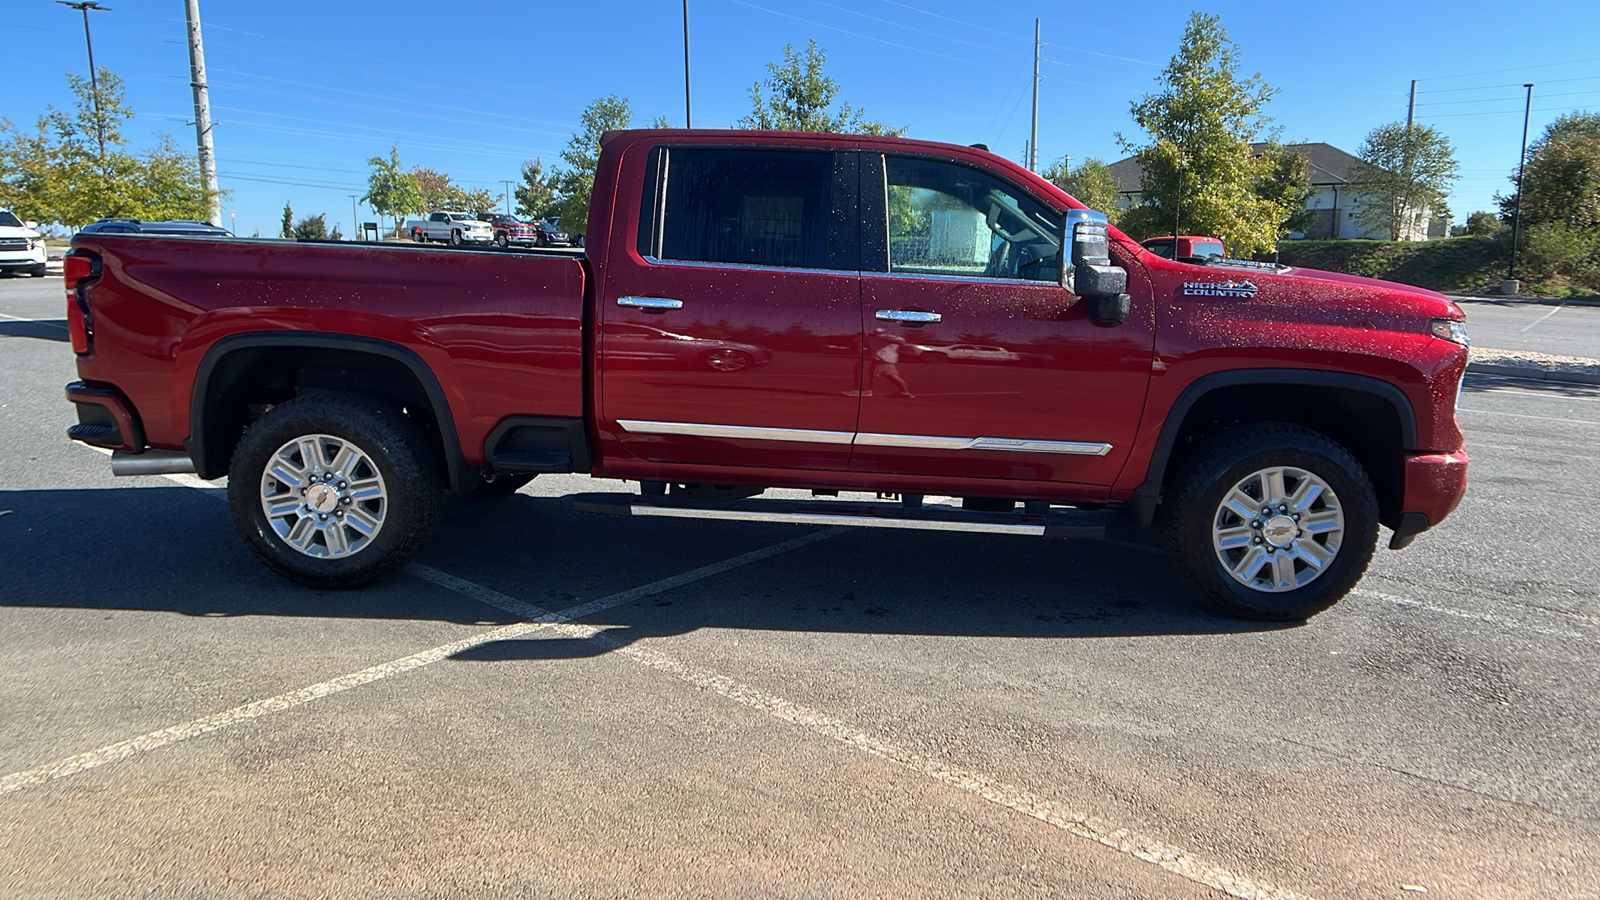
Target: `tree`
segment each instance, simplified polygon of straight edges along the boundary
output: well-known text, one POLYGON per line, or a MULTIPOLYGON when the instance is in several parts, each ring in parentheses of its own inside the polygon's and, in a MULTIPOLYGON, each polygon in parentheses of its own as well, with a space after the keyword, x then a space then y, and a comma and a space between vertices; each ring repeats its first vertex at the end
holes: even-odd
POLYGON ((574 134, 561 156, 567 168, 557 171, 552 177, 558 197, 553 212, 560 217, 563 230, 572 235, 582 235, 586 229, 588 210, 600 148, 600 139, 606 131, 629 128, 631 117, 629 101, 614 94, 592 101, 581 115, 581 131, 574 134))
MULTIPOLYGON (((1600 113, 1577 112, 1557 118, 1529 148, 1522 179, 1523 225, 1561 223, 1579 228, 1600 228, 1600 113)), ((1503 215, 1508 218, 1516 214, 1516 197, 1500 197, 1503 215)))
POLYGON ((835 80, 823 74, 826 52, 812 39, 803 55, 795 53, 792 45, 785 45, 783 63, 767 63, 769 75, 765 82, 757 82, 750 89, 752 112, 737 122, 737 127, 749 129, 838 133, 903 134, 905 128, 891 129, 878 122, 866 120, 863 110, 855 109, 848 103, 841 103, 837 110, 830 111, 841 89, 835 80))
POLYGON ((279 238, 292 239, 296 237, 293 214, 291 204, 286 201, 282 216, 279 238))
POLYGON ((104 69, 97 70, 99 111, 95 111, 95 93, 86 79, 67 77, 78 102, 71 113, 51 107, 37 120, 37 132, 28 135, 9 121, 0 120, 0 198, 23 218, 69 225, 81 225, 106 216, 125 216, 149 220, 209 217, 211 196, 204 188, 196 158, 181 152, 172 137, 157 133, 155 147, 142 153, 132 152, 121 127, 135 115, 124 103, 122 83, 115 74, 104 69))
POLYGON ((1275 247, 1293 212, 1294 161, 1275 142, 1259 154, 1251 146, 1270 121, 1261 111, 1275 93, 1258 74, 1242 80, 1238 75, 1237 46, 1230 41, 1219 17, 1196 12, 1190 17, 1177 53, 1157 80, 1162 89, 1130 104, 1134 121, 1148 134, 1148 141, 1138 142, 1116 135, 1124 149, 1136 155, 1144 173, 1140 205, 1124 213, 1119 226, 1137 238, 1179 230, 1221 237, 1233 253, 1243 257, 1275 247))
POLYGON ((1091 209, 1102 212, 1115 224, 1123 211, 1118 206, 1120 198, 1119 183, 1106 164, 1096 158, 1088 158, 1072 169, 1064 158, 1044 170, 1042 176, 1091 209))
POLYGON ((1484 211, 1478 211, 1470 214, 1467 219, 1465 230, 1467 234, 1478 236, 1492 236, 1499 233, 1503 227, 1503 223, 1497 215, 1484 211))
POLYGON ((1456 178, 1457 166, 1449 140, 1431 126, 1396 122, 1378 127, 1368 134, 1357 154, 1364 164, 1352 180, 1353 187, 1367 195, 1354 211, 1356 221, 1369 229, 1387 233, 1390 240, 1399 240, 1425 228, 1429 216, 1448 212, 1445 202, 1451 184, 1456 178))
POLYGON ((555 204, 555 192, 550 179, 544 173, 541 159, 523 162, 521 169, 522 184, 514 190, 515 209, 518 215, 538 219, 552 215, 555 204))
POLYGON ((368 165, 372 168, 368 184, 368 192, 361 198, 361 202, 367 203, 381 216, 388 215, 394 219, 397 230, 401 220, 406 216, 420 213, 426 209, 425 199, 420 185, 414 175, 404 169, 398 156, 397 147, 392 147, 389 159, 375 157, 368 160, 368 165))
POLYGON ((329 233, 324 214, 302 218, 293 228, 290 236, 298 240, 328 240, 333 236, 329 233))

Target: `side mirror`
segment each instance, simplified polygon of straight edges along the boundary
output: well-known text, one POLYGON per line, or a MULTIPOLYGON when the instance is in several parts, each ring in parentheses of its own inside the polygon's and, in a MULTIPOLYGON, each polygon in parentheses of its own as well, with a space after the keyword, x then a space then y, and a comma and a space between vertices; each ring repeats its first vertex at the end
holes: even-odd
POLYGON ((1126 292, 1127 270, 1112 264, 1109 254, 1109 226, 1107 217, 1098 211, 1074 209, 1067 212, 1063 222, 1062 244, 1061 287, 1085 299, 1089 319, 1096 325, 1110 326, 1124 323, 1129 315, 1130 299, 1126 292))

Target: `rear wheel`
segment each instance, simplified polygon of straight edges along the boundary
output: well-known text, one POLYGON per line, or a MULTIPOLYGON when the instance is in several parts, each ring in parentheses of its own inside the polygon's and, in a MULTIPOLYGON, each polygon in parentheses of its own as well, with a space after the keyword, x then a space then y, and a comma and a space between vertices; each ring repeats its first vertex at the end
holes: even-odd
POLYGON ((396 408, 361 395, 320 394, 295 399, 272 408, 247 430, 235 451, 229 473, 228 496, 234 524, 256 556, 274 572, 291 581, 316 588, 348 588, 371 582, 407 564, 437 523, 443 484, 431 448, 421 430, 396 408))
POLYGON ((497 239, 498 246, 503 250, 508 250, 510 245, 507 233, 502 232, 498 234, 497 239))
POLYGON ((1366 471, 1348 451, 1325 436, 1302 427, 1278 423, 1257 423, 1223 431, 1200 444, 1179 469, 1175 489, 1163 506, 1165 545, 1181 573, 1204 601, 1225 614, 1250 619, 1276 621, 1302 620, 1330 607, 1352 589, 1370 562, 1376 543, 1378 510, 1376 494, 1366 471))

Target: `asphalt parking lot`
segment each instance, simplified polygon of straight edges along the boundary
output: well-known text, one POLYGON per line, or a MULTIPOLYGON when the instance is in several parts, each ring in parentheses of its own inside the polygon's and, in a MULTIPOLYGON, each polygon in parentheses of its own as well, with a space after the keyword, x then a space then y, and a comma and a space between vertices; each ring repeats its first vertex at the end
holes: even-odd
POLYGON ((1600 897, 1600 517, 1600 387, 1471 376, 1460 404, 1474 470, 1462 509, 1403 553, 1381 551, 1356 593, 1303 626, 1265 627, 1197 612, 1161 557, 1124 544, 582 516, 561 497, 596 487, 586 477, 544 477, 504 501, 449 504, 441 533, 402 576, 357 592, 308 592, 267 574, 234 534, 218 487, 186 476, 112 479, 105 456, 64 439, 73 415, 60 390, 74 376, 56 280, 0 279, 0 762, 0 896, 925 897, 1264 897, 1600 897))

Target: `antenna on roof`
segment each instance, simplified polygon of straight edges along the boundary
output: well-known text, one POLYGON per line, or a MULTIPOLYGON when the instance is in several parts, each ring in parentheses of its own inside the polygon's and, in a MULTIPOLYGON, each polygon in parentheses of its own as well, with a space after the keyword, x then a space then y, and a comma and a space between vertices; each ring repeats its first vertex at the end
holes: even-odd
POLYGON ((988 145, 984 143, 976 143, 969 145, 972 149, 973 148, 985 151, 989 151, 988 145))

